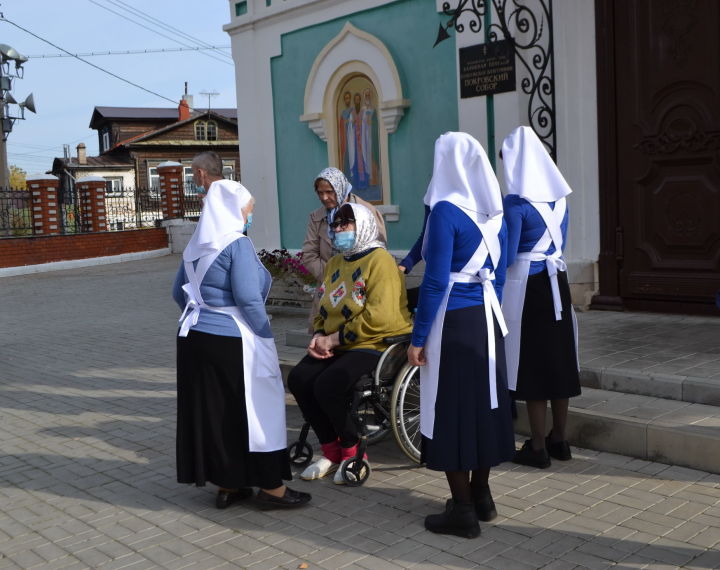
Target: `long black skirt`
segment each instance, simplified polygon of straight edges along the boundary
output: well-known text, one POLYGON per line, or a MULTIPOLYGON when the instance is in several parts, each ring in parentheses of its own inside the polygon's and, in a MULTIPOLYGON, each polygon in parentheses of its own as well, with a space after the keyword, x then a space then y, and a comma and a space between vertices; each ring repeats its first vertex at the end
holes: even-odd
POLYGON ((466 471, 493 466, 512 459, 515 449, 506 371, 504 344, 499 328, 495 323, 496 353, 496 379, 498 407, 491 410, 488 369, 487 330, 483 305, 448 311, 445 315, 441 344, 441 354, 433 433, 433 439, 422 438, 421 455, 428 468, 441 471, 466 471))
POLYGON ((207 481, 227 489, 255 486, 268 489, 276 488, 292 478, 286 449, 270 452, 250 452, 244 384, 242 340, 238 337, 230 337, 191 331, 186 338, 177 337, 177 382, 178 404, 176 453, 178 482, 203 486, 207 481))
POLYGON ((573 323, 571 309, 571 296, 566 272, 558 272, 558 282, 563 309, 562 320, 556 322, 551 286, 547 270, 528 277, 523 310, 517 388, 512 394, 516 400, 545 400, 562 399, 578 396, 581 392, 573 323))

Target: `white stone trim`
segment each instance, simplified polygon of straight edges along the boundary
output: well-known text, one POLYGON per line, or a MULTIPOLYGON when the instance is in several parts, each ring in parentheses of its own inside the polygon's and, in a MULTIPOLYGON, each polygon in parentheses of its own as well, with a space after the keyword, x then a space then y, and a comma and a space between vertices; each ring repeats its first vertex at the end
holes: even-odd
POLYGON ((410 106, 410 101, 403 98, 399 73, 390 52, 378 38, 359 29, 347 22, 339 34, 324 47, 315 59, 307 80, 304 99, 304 111, 300 119, 306 123, 322 140, 326 140, 326 118, 329 117, 327 105, 334 103, 336 91, 343 80, 352 73, 361 73, 369 77, 375 85, 380 99, 378 103, 381 119, 388 134, 395 132, 406 107, 410 106))

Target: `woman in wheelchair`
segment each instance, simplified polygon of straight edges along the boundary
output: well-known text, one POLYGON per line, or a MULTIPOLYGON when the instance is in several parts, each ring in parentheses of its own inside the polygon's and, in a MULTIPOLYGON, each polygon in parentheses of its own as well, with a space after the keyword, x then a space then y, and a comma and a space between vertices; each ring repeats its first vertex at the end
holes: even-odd
POLYGON ((340 253, 330 259, 325 270, 323 282, 317 291, 320 307, 314 322, 315 333, 308 347, 308 353, 289 374, 288 385, 298 404, 306 421, 310 423, 321 444, 322 457, 307 467, 299 477, 306 480, 317 479, 336 471, 334 483, 345 483, 340 470, 341 463, 355 457, 359 442, 358 427, 349 412, 353 386, 358 379, 375 368, 385 345, 383 338, 409 333, 412 327, 403 278, 393 258, 378 239, 378 229, 373 214, 361 204, 347 203, 339 209, 332 224, 335 234, 333 245, 340 253))

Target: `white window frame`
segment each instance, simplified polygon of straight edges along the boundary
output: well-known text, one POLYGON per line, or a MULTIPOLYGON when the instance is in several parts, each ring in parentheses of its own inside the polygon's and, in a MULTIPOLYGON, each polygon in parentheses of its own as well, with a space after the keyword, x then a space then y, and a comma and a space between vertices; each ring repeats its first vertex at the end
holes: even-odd
POLYGON ((121 177, 105 177, 106 183, 106 196, 115 197, 119 197, 124 196, 124 179, 121 177))
POLYGON ((158 173, 157 166, 148 166, 148 189, 149 195, 154 196, 160 196, 160 178, 158 173))
POLYGON ((105 131, 102 135, 102 141, 103 147, 102 152, 109 150, 110 146, 110 135, 109 131, 105 131))
POLYGON ((218 140, 218 125, 216 121, 210 120, 205 123, 205 140, 212 141, 218 140), (213 132, 211 137, 211 128, 213 132))
POLYGON ((205 121, 199 120, 194 122, 195 139, 200 141, 207 140, 207 125, 205 121))
POLYGON ((223 160, 223 169, 222 174, 224 179, 234 180, 235 170, 235 161, 229 160, 223 160))

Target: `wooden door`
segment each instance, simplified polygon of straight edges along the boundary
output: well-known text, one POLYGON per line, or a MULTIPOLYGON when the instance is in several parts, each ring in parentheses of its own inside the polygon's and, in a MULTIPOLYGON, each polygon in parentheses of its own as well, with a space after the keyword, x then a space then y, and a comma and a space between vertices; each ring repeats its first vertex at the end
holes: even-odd
POLYGON ((603 277, 607 294, 616 294, 625 308, 677 312, 718 313, 713 299, 720 286, 720 3, 716 0, 622 0, 598 2, 605 5, 597 12, 606 19, 603 39, 614 44, 598 57, 606 56, 611 60, 600 64, 598 90, 611 89, 614 97, 600 104, 600 120, 615 121, 601 136, 600 168, 610 168, 600 193, 616 193, 605 205, 601 221, 605 259, 601 259, 601 294, 603 277), (615 278, 614 287, 606 287, 615 278))

